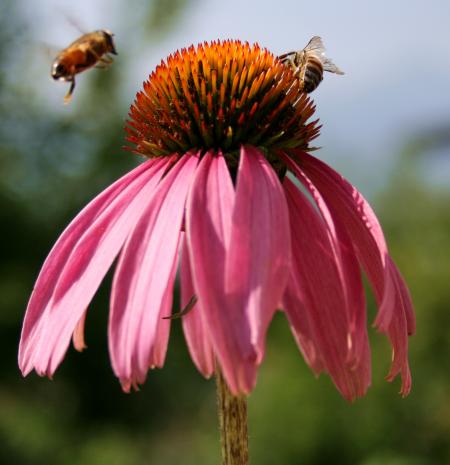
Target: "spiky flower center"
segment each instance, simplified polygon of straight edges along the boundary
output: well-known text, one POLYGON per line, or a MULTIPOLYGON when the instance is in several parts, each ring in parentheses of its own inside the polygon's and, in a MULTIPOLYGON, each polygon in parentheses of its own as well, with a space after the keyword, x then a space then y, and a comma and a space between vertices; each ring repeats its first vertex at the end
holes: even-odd
POLYGON ((161 156, 176 153, 183 154, 190 150, 205 150, 214 149, 229 153, 238 150, 241 144, 251 144, 265 149, 290 148, 295 147, 307 150, 309 142, 318 135, 317 121, 307 122, 314 112, 315 107, 305 93, 301 92, 298 81, 289 67, 283 64, 270 52, 255 45, 229 40, 202 44, 178 51, 160 64, 145 83, 143 91, 139 92, 130 110, 127 126, 128 140, 134 144, 133 151, 149 157, 161 156))

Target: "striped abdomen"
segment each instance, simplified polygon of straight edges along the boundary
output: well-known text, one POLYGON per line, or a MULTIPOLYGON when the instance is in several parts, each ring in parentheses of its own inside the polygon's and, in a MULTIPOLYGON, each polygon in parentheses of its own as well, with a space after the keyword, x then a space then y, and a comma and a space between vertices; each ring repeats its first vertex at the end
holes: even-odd
POLYGON ((303 74, 303 90, 307 93, 314 91, 319 85, 323 78, 323 67, 321 62, 317 58, 313 56, 309 56, 306 60, 305 67, 303 74))

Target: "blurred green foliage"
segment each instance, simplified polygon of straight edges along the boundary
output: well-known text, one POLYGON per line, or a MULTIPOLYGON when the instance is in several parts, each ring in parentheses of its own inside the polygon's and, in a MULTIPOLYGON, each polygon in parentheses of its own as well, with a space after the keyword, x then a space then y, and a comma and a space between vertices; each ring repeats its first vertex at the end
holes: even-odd
MULTIPOLYGON (((16 361, 22 316, 38 269, 59 232, 83 204, 137 161, 121 151, 124 113, 114 91, 120 84, 119 69, 113 65, 106 73, 99 73, 90 81, 88 90, 79 109, 64 115, 47 107, 43 110, 31 90, 16 80, 15 57, 29 34, 14 2, 4 1, 0 7, 0 164, 3 175, 0 180, 0 212, 2 229, 0 275, 0 338, 2 361, 0 392, 0 463, 20 465, 138 465, 142 464, 197 465, 219 463, 219 450, 215 411, 214 381, 205 382, 190 363, 178 320, 174 322, 166 368, 151 373, 141 392, 123 395, 108 362, 106 331, 109 282, 105 283, 92 303, 87 322, 87 351, 81 355, 71 349, 53 382, 33 375, 22 379, 16 361)), ((405 400, 397 396, 398 382, 393 386, 383 382, 390 359, 388 343, 372 330, 374 361, 373 386, 367 397, 350 406, 340 398, 328 378, 315 379, 303 362, 282 316, 277 316, 271 328, 268 349, 255 392, 249 397, 251 462, 260 465, 330 464, 389 465, 441 465, 450 462, 450 417, 448 360, 450 353, 450 266, 450 192, 427 182, 419 171, 425 153, 437 146, 449 150, 448 130, 429 132, 407 141, 384 191, 375 202, 393 253, 410 286, 417 309, 418 333, 411 341, 411 357, 414 382, 412 394, 405 400)), ((148 13, 142 20, 142 28, 158 28, 162 35, 186 5, 185 1, 175 0, 168 2, 149 2, 148 13), (170 12, 163 22, 161 12, 170 12)))

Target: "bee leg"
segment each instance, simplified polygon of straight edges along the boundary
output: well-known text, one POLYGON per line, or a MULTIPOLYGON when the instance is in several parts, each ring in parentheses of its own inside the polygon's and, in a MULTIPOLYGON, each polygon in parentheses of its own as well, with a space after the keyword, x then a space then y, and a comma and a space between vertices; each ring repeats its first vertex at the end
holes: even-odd
POLYGON ((64 104, 68 104, 71 100, 72 96, 75 86, 75 79, 73 76, 72 79, 68 82, 71 82, 71 85, 68 92, 64 98, 64 104))
POLYGON ((106 64, 112 64, 114 60, 113 59, 113 58, 108 55, 104 55, 100 61, 106 64))
POLYGON ((100 69, 105 69, 109 67, 109 65, 113 63, 113 59, 110 57, 106 55, 98 59, 98 63, 95 67, 95 68, 100 69))
POLYGON ((288 60, 290 65, 291 65, 292 68, 296 68, 298 66, 295 64, 294 57, 290 56, 288 60))
POLYGON ((297 65, 292 57, 291 59, 290 57, 290 64, 293 70, 294 77, 295 76, 299 76, 301 72, 301 66, 297 65))
POLYGON ((102 59, 98 63, 95 67, 97 69, 102 69, 104 70, 110 67, 111 62, 107 62, 102 59))
POLYGON ((193 295, 185 307, 181 310, 180 311, 169 316, 163 317, 163 319, 167 319, 172 320, 180 318, 190 312, 193 308, 197 301, 197 296, 193 295))

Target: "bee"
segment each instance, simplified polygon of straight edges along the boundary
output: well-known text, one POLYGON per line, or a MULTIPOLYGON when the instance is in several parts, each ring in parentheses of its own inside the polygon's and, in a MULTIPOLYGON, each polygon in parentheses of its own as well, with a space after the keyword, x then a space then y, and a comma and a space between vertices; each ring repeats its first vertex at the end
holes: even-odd
POLYGON ((344 74, 330 59, 325 56, 325 49, 321 37, 315 35, 308 43, 305 48, 299 51, 290 52, 277 57, 286 65, 290 66, 299 81, 301 90, 307 93, 314 91, 323 79, 323 72, 325 71, 341 75, 344 74))
POLYGON ((98 30, 93 32, 84 34, 72 43, 66 48, 59 52, 53 62, 51 69, 51 75, 53 79, 72 83, 70 88, 64 99, 64 103, 68 103, 71 99, 75 86, 75 76, 80 73, 92 67, 105 68, 113 62, 113 60, 110 54, 117 55, 113 39, 113 34, 107 30, 98 30))

